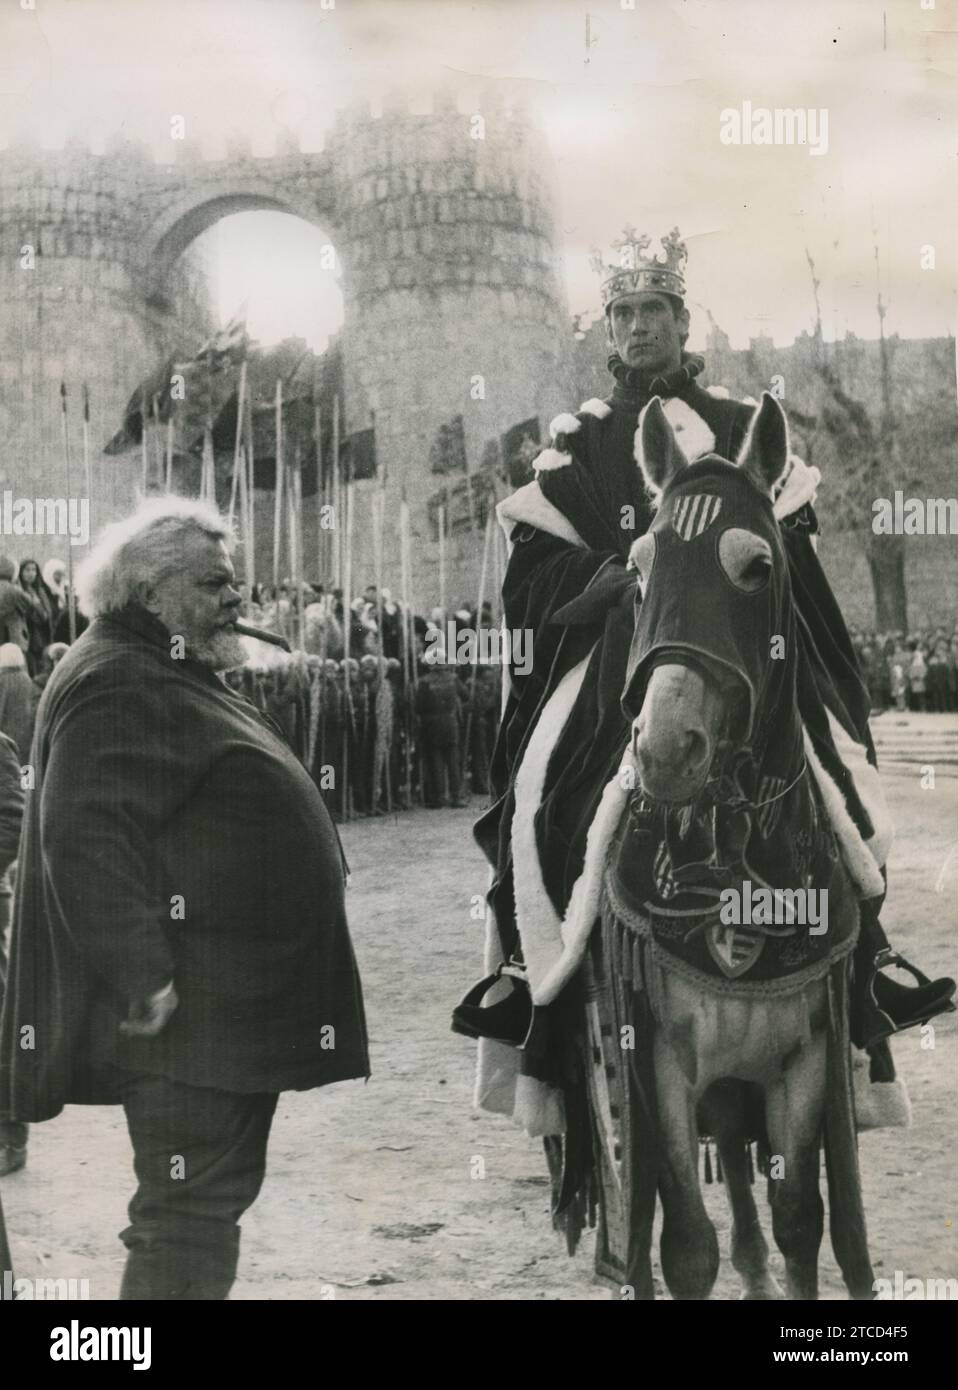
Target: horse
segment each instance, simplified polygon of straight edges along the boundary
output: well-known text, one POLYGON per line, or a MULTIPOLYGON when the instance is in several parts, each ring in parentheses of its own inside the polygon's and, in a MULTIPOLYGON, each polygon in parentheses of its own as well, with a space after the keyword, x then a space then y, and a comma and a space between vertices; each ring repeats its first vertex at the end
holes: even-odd
MULTIPOLYGON (((674 1299, 706 1299, 720 1267, 718 1243, 699 1185, 700 1134, 715 1138, 732 1216, 731 1258, 747 1299, 816 1299, 824 1220, 818 1170, 824 1141, 829 1187, 832 1243, 851 1298, 873 1298, 849 1084, 846 983, 858 927, 858 895, 836 845, 805 754, 796 693, 797 632, 786 557, 771 499, 788 463, 787 424, 777 400, 765 393, 736 463, 713 454, 688 463, 656 398, 644 409, 636 435, 636 458, 658 505, 652 527, 633 544, 628 562, 637 580, 636 620, 622 698, 637 781, 606 861, 602 928, 606 967, 640 981, 647 1006, 645 1114, 655 1113, 656 1140, 650 1212, 657 1188, 663 1215, 660 1252, 664 1280, 674 1299), (785 1295, 772 1275, 750 1182, 750 1139, 764 1140, 773 1236, 785 1262, 785 1295)), ((605 1183, 622 1182, 620 1147, 605 1145, 605 1183)), ((647 1254, 632 1263, 648 1297, 653 1296, 647 1254)), ((596 1100, 594 1077, 590 1083, 597 1132, 610 1108, 596 1100)), ((637 1223, 651 1242, 651 1213, 637 1223)))

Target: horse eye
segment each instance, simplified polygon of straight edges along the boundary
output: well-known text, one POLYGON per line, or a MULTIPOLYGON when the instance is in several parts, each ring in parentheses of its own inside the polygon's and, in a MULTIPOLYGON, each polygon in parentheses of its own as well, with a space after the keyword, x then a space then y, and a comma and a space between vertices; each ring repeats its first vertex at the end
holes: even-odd
POLYGON ((729 580, 738 588, 746 592, 753 593, 763 588, 767 582, 772 566, 771 553, 767 542, 759 536, 743 528, 730 528, 720 536, 718 551, 720 564, 729 580))

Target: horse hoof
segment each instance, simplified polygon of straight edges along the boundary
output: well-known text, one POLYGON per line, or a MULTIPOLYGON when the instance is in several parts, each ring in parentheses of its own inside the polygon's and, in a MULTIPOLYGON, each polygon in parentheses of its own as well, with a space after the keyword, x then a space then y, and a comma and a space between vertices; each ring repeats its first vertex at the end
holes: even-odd
POLYGON ((785 1296, 783 1291, 776 1281, 770 1279, 769 1282, 750 1290, 743 1290, 738 1301, 784 1301, 785 1296))

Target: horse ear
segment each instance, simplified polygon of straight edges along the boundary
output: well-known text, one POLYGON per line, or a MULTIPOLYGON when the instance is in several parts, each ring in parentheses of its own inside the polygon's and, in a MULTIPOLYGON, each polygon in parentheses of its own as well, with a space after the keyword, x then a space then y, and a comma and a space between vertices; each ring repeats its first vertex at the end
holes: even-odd
POLYGON ((786 468, 789 455, 788 429, 786 417, 777 399, 766 391, 757 410, 753 414, 745 440, 739 453, 737 462, 762 492, 770 495, 786 468))
POLYGON ((661 494, 670 480, 688 461, 678 446, 675 435, 664 411, 660 398, 656 396, 651 399, 640 414, 634 442, 634 455, 649 487, 655 494, 661 494))

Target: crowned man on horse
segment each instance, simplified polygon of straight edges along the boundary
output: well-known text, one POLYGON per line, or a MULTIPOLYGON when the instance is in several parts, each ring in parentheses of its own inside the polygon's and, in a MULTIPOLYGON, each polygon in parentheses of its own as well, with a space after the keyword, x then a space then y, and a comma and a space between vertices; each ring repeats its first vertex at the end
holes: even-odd
MULTIPOLYGON (((715 1135, 738 1220, 732 1252, 753 1297, 768 1291, 763 1253, 746 1233, 756 1222, 737 1176, 746 1171, 745 1138, 769 1139, 769 1079, 735 1074, 706 1097, 686 1071, 699 1055, 690 1039, 664 1093, 654 1073, 670 1069, 655 1030, 655 981, 710 971, 729 1008, 749 984, 770 998, 789 975, 820 988, 793 998, 795 1037, 781 1007, 775 1017, 809 1066, 812 1092, 825 1065, 836 1066, 834 1095, 847 1086, 847 1030, 860 1050, 888 1124, 904 1104, 886 1038, 951 1006, 951 980, 902 986, 882 970, 894 958, 878 920, 890 833, 868 728, 868 702, 843 619, 814 551, 816 471, 788 456, 785 417, 770 397, 761 410, 697 383, 704 363, 684 350, 689 318, 683 304, 685 249, 676 231, 663 240, 664 258, 647 256, 648 239, 628 232, 603 290, 615 383, 611 396, 553 421, 553 445, 536 460, 536 477, 498 509, 512 546, 503 593, 506 625, 533 632, 533 670, 511 674, 492 771, 495 802, 475 832, 493 867, 486 941, 487 978, 471 990, 453 1016, 455 1029, 480 1038, 478 1102, 544 1137, 554 1179, 553 1208, 572 1243, 597 1194, 602 1225, 597 1258, 601 1272, 650 1296, 648 1238, 657 1190, 666 1202, 676 1296, 706 1297, 715 1270, 685 1169, 670 1180, 665 1143, 683 1105, 686 1132, 715 1135), (681 916, 745 882, 781 892, 822 886, 838 873, 825 933, 798 932, 795 923, 698 921, 681 916), (655 400, 643 422, 663 459, 701 471, 661 518, 637 461, 639 414, 655 400), (664 935, 629 934, 628 913, 651 903, 672 926, 672 953, 664 935), (748 586, 763 567, 778 626, 762 631, 748 586), (620 1047, 614 1023, 629 1030, 633 993, 646 1001, 634 1049, 620 1047), (643 597, 643 567, 661 543, 672 557, 643 597), (675 742, 675 721, 692 702, 700 723, 675 742), (825 1007, 833 1046, 812 1061, 825 1007), (755 502, 761 525, 739 505, 743 495, 755 502), (651 656, 640 646, 661 630, 651 656)), ((869 1279, 850 1116, 842 1144, 835 1143, 833 1208, 848 1200, 846 1275, 856 1297, 869 1279)), ((818 1132, 812 1147, 781 1120, 803 1179, 785 1186, 773 1222, 795 1244, 790 1202, 807 1210, 813 1146, 817 1192, 818 1132)), ((806 1298, 814 1280, 804 1225, 789 1290, 806 1298)))

